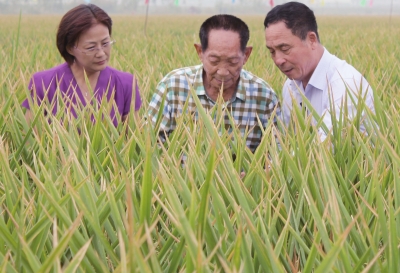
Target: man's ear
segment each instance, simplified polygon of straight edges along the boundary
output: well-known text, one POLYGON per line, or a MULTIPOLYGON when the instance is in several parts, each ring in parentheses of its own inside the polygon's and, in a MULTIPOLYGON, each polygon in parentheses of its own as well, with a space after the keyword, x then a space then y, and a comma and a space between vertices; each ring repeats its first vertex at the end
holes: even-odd
POLYGON ((312 46, 313 47, 318 44, 319 44, 318 38, 315 32, 311 31, 309 32, 308 32, 307 36, 312 46))
POLYGON ((246 63, 248 59, 251 54, 253 47, 251 46, 247 46, 245 49, 245 58, 244 63, 246 63))
POLYGON ((195 43, 194 46, 199 57, 201 60, 202 54, 202 49, 201 44, 199 44, 195 43))

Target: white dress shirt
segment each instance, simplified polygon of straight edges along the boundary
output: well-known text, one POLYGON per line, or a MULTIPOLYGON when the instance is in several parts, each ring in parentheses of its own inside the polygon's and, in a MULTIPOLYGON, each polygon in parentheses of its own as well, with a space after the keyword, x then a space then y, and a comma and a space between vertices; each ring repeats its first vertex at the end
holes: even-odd
MULTIPOLYGON (((357 99, 360 98, 360 89, 362 89, 361 95, 365 98, 365 103, 367 107, 374 111, 373 95, 373 91, 366 79, 352 66, 345 61, 338 58, 330 53, 324 47, 324 53, 309 81, 304 89, 301 81, 287 79, 283 88, 282 115, 285 124, 288 124, 290 120, 290 114, 294 103, 301 103, 303 99, 301 93, 308 99, 312 106, 320 116, 323 116, 323 122, 330 130, 332 129, 331 100, 335 108, 335 113, 338 119, 347 94, 347 100, 348 118, 351 120, 356 115, 357 99)), ((319 132, 321 140, 326 139, 326 133, 319 127, 319 132)))

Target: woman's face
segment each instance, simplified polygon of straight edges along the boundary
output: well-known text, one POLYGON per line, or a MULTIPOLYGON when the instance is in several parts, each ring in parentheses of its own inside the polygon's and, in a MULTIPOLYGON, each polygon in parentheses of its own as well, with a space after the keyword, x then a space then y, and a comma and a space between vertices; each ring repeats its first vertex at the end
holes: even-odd
POLYGON ((76 42, 74 47, 69 49, 69 53, 75 57, 74 64, 84 69, 88 75, 98 72, 106 68, 110 57, 111 46, 112 42, 108 29, 105 25, 97 23, 90 28, 86 31, 82 33, 76 42))

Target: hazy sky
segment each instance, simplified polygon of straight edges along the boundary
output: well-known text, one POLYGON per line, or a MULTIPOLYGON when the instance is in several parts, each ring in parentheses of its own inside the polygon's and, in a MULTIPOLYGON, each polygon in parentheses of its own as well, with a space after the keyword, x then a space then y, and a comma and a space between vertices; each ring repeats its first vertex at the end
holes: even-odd
MULTIPOLYGON (((149 13, 200 13, 204 12, 209 13, 223 12, 264 13, 271 8, 271 4, 276 5, 288 2, 287 0, 148 0, 149 4, 149 13)), ((127 13, 144 14, 146 11, 145 0, 0 0, 0 13, 20 13, 18 12, 39 14, 52 13, 63 13, 72 7, 82 3, 92 3, 98 5, 109 12, 116 13, 127 13)), ((350 14, 371 15, 375 14, 388 15, 391 13, 394 15, 400 15, 400 0, 297 0, 306 4, 318 14, 350 14)))

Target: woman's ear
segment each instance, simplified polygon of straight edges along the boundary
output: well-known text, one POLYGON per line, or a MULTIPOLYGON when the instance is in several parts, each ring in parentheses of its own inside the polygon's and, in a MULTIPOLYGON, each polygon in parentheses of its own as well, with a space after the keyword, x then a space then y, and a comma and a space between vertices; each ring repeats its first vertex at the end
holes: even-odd
POLYGON ((76 56, 74 54, 74 50, 73 49, 75 48, 71 47, 67 47, 66 49, 69 54, 73 56, 76 56))

